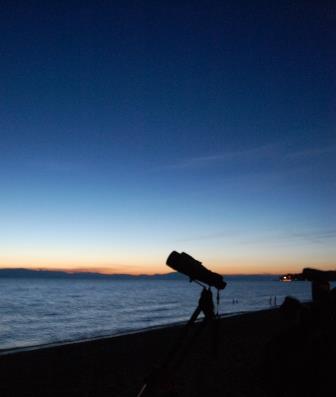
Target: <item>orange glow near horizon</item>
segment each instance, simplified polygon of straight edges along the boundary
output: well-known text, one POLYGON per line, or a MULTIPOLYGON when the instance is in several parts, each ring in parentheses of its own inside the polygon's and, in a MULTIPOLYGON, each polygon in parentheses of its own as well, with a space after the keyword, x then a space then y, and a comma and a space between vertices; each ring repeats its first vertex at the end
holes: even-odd
MULTIPOLYGON (((74 272, 95 272, 105 274, 123 274, 138 275, 145 274, 149 275, 158 274, 164 274, 172 272, 174 270, 164 264, 158 265, 152 264, 142 265, 124 264, 116 266, 112 265, 91 265, 84 263, 59 263, 51 262, 47 264, 39 261, 30 262, 28 261, 23 262, 9 261, 0 261, 0 269, 21 268, 36 270, 63 271, 71 273, 74 272)), ((293 266, 285 264, 278 264, 271 266, 262 263, 258 264, 249 263, 251 264, 237 262, 236 264, 211 265, 203 264, 210 270, 217 272, 224 275, 231 275, 266 274, 275 274, 298 273, 305 267, 314 267, 323 270, 331 270, 336 269, 336 265, 328 263, 304 263, 293 266)))
POLYGON ((57 247, 30 248, 20 249, 20 254, 13 254, 13 250, 1 251, 0 256, 0 268, 20 268, 54 270, 60 270, 70 272, 97 272, 109 274, 130 274, 134 275, 145 274, 162 274, 174 271, 165 264, 167 258, 173 247, 179 252, 187 252, 210 270, 224 275, 237 274, 275 274, 298 273, 305 267, 313 267, 323 270, 331 270, 336 269, 333 252, 317 250, 313 247, 295 248, 295 251, 275 249, 266 245, 257 247, 252 246, 248 249, 243 250, 241 246, 227 246, 224 251, 215 246, 211 250, 207 247, 200 247, 186 243, 177 245, 170 244, 165 246, 153 248, 149 251, 142 246, 133 247, 129 249, 122 247, 117 247, 113 249, 96 249, 87 247, 72 249, 57 247))

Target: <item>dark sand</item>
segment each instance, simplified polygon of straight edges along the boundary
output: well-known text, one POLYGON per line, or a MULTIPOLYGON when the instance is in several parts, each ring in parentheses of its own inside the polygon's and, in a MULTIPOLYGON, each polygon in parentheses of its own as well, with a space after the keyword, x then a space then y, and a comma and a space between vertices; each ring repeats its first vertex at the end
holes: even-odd
MULTIPOLYGON (((175 326, 128 335, 19 352, 0 356, 0 396, 30 396, 34 397, 61 396, 137 396, 146 376, 151 373, 155 366, 160 366, 181 332, 182 327, 175 326)), ((200 328, 199 324, 192 327, 181 355, 163 373, 156 386, 148 387, 143 396, 226 396, 271 396, 276 394, 269 391, 265 385, 265 373, 262 364, 265 348, 269 340, 279 332, 280 322, 278 310, 269 310, 220 319, 219 336, 216 359, 213 353, 213 330, 208 327, 200 328), (201 330, 198 337, 192 337, 197 330, 201 330)))

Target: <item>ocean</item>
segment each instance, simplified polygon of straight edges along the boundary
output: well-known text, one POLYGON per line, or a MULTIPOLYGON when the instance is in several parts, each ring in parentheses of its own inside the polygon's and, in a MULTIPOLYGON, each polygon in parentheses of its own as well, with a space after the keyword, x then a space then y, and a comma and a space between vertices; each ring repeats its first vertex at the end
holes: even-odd
MULTIPOLYGON (((201 290, 197 284, 182 280, 100 280, 80 279, 76 280, 60 279, 0 279, 0 350, 79 340, 113 335, 180 322, 188 320, 196 307, 201 290)), ((304 301, 309 300, 311 296, 310 283, 306 282, 281 283, 275 279, 246 279, 228 280, 228 285, 221 293, 219 314, 227 315, 270 308, 276 296, 276 304, 280 305, 288 294, 304 301)))

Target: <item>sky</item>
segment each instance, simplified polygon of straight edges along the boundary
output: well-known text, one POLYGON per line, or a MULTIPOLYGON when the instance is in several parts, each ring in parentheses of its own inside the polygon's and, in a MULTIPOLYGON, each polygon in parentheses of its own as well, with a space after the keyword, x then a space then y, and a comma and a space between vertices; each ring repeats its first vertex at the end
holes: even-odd
POLYGON ((223 274, 296 272, 307 266, 336 269, 336 181, 335 80, 336 8, 334 2, 320 1, 119 1, 2 1, 0 23, 0 267, 88 269, 114 273, 163 273, 171 270, 164 264, 171 250, 187 252, 212 270, 223 274))

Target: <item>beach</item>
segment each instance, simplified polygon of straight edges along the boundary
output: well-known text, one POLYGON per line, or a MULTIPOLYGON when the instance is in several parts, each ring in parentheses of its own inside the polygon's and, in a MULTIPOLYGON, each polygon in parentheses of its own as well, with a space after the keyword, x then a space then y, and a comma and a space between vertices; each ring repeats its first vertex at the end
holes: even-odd
MULTIPOLYGON (((14 396, 136 396, 145 382, 147 376, 153 374, 153 369, 162 367, 169 352, 185 328, 181 326, 173 326, 133 334, 82 342, 24 350, 0 356, 0 371, 1 375, 0 396, 14 396)), ((215 349, 213 342, 214 331, 211 326, 194 325, 189 330, 179 352, 169 365, 157 376, 149 376, 149 382, 142 396, 168 395, 189 396, 255 396, 266 395, 263 385, 262 360, 265 346, 278 330, 279 320, 278 310, 273 309, 224 318, 219 321, 218 338, 215 349)))
POLYGON ((313 334, 309 333, 310 349, 306 348, 306 339, 297 334, 297 330, 289 334, 283 330, 283 322, 278 308, 233 316, 220 319, 217 328, 200 323, 187 327, 179 325, 108 338, 29 349, 25 349, 9 354, 2 353, 0 357, 0 372, 1 376, 0 393, 1 397, 28 396, 115 396, 126 397, 137 396, 143 387, 143 396, 176 396, 233 396, 294 396, 301 392, 308 396, 324 396, 332 383, 332 367, 328 364, 335 354, 333 330, 317 328, 313 334))

